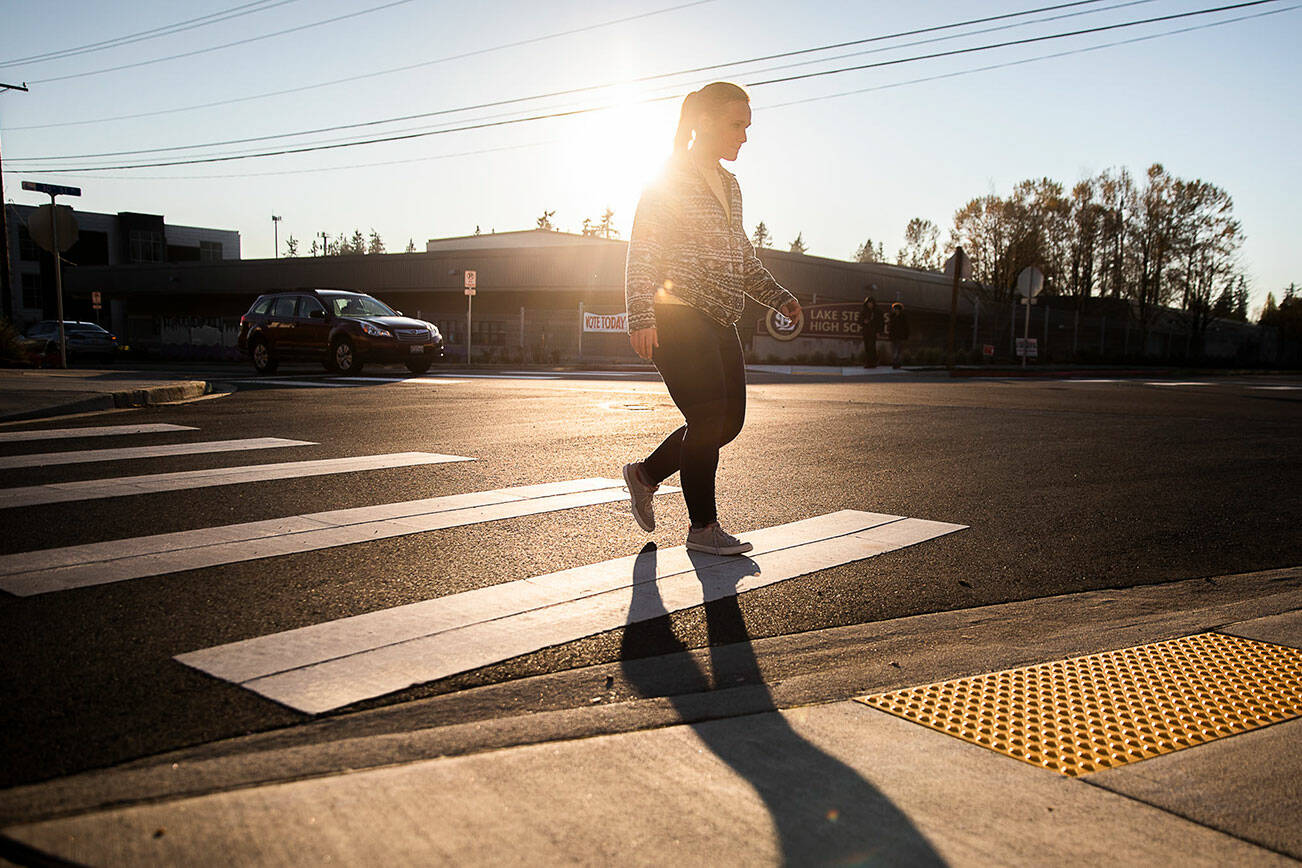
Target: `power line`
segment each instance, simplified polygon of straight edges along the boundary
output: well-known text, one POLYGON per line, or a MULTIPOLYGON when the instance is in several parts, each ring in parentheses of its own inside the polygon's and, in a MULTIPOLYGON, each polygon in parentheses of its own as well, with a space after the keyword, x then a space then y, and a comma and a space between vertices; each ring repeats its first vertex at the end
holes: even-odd
POLYGON ((389 2, 365 9, 282 30, 204 48, 158 58, 78 73, 33 80, 32 84, 44 84, 80 78, 150 65, 167 61, 189 57, 264 40, 357 17, 412 2, 414 0, 391 0, 389 2))
POLYGON ((763 110, 768 110, 921 84, 944 80, 977 73, 998 70, 1046 60, 1056 59, 1088 53, 1104 49, 1140 43, 1170 36, 1188 33, 1302 9, 1302 4, 1289 6, 1177 29, 1027 58, 977 67, 908 80, 835 93, 797 99, 763 106, 763 110))
MULTIPOLYGON (((48 124, 10 127, 10 131, 41 129, 135 119, 208 108, 285 95, 407 71, 539 42, 703 4, 714 0, 695 0, 685 4, 575 29, 393 68, 291 88, 189 106, 101 118, 48 124)), ((699 67, 670 75, 684 74, 720 69, 745 63, 763 61, 940 31, 1063 9, 1096 4, 1104 0, 1078 0, 1023 11, 916 29, 880 36, 758 57, 749 60, 699 67)), ((598 88, 579 88, 565 93, 575 93, 598 88)), ((638 83, 644 79, 632 79, 619 84, 638 83)))
MULTIPOLYGON (((427 112, 291 132, 186 145, 85 154, 27 158, 27 162, 46 162, 75 159, 87 159, 192 150, 248 143, 384 125, 578 94, 727 68, 854 45, 878 42, 926 32, 934 32, 1065 8, 1096 4, 1102 0, 1078 2, 983 18, 822 46, 650 75, 619 81, 427 112)), ((1154 0, 1131 0, 1108 7, 1075 12, 1031 21, 929 39, 831 58, 826 58, 765 70, 770 71, 813 63, 828 62, 846 57, 910 47, 930 42, 969 37, 996 30, 1094 13, 1147 3, 1154 0)))
POLYGON ((256 0, 256 1, 219 12, 136 33, 88 44, 0 62, 0 68, 26 63, 32 64, 52 61, 122 46, 177 33, 267 10, 299 0, 256 0))
MULTIPOLYGON (((313 145, 240 155, 221 155, 181 160, 113 166, 97 166, 76 168, 25 170, 29 174, 71 173, 90 171, 110 171, 223 162, 261 157, 290 155, 405 140, 574 116, 624 107, 628 102, 602 105, 538 114, 512 119, 480 122, 436 130, 404 133, 345 143, 313 145)), ((1242 3, 1150 19, 1016 41, 885 61, 870 65, 803 75, 793 78, 809 78, 846 71, 894 65, 1005 47, 1068 37, 1179 18, 1185 18, 1233 9, 1252 7, 1280 0, 1252 0, 1242 3)), ((1291 6, 1264 13, 1151 35, 1151 38, 1198 30, 1246 19, 1295 10, 1300 6, 1291 6)), ((676 95, 638 99, 631 104, 649 104, 678 98, 676 95)), ((750 88, 792 80, 784 78, 747 84, 750 88)), ((1126 44, 1128 40, 1080 49, 1075 52, 1126 44)), ((1002 65, 1009 66, 1031 61, 1023 60, 1002 65)))
POLYGON ((1055 39, 1066 38, 1203 15, 1272 3, 1281 0, 1250 0, 1245 2, 1200 10, 1172 14, 1134 21, 1101 26, 1064 33, 1019 39, 990 45, 971 47, 909 58, 860 65, 748 83, 750 88, 869 69, 909 62, 934 59, 1009 47, 1032 44, 1055 39))
MULTIPOLYGON (((762 111, 927 83, 1048 60, 1056 59, 1208 29, 1302 9, 1302 4, 1290 6, 1221 20, 1213 22, 1027 58, 858 89, 758 106, 757 110, 762 111)), ((521 148, 536 147, 552 143, 561 139, 550 139, 522 145, 479 149, 457 153, 381 162, 339 165, 306 169, 249 173, 190 176, 135 176, 128 178, 114 178, 97 175, 85 176, 97 180, 216 180, 251 177, 261 177, 342 171, 391 165, 477 155, 521 148)), ((19 170, 5 170, 5 174, 18 174, 19 170)), ((63 170, 39 170, 55 171, 67 175, 63 170)), ((94 170, 68 170, 74 172, 94 170)))

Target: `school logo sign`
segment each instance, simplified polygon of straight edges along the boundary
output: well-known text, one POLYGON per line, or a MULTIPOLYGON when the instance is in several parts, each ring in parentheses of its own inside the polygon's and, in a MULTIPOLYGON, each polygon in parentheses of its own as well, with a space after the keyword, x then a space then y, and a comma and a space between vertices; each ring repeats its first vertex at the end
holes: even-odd
POLYGON ((851 302, 810 305, 803 308, 801 316, 794 322, 777 311, 770 310, 758 324, 757 329, 780 341, 791 341, 798 337, 820 337, 846 339, 859 339, 862 334, 860 321, 861 304, 851 302))
POLYGON ((769 310, 766 316, 760 323, 761 327, 765 329, 770 336, 779 341, 790 341, 800 336, 804 328, 806 318, 804 312, 795 320, 790 319, 778 311, 774 310, 769 310))

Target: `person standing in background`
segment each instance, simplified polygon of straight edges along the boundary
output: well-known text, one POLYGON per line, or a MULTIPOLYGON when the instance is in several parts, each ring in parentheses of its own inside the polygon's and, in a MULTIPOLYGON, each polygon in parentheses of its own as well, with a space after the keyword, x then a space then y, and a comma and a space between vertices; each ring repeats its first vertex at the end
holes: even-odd
POLYGON ((868 294, 863 303, 860 320, 865 352, 864 368, 875 368, 878 364, 876 343, 877 335, 880 329, 880 317, 875 300, 876 284, 867 286, 868 294))
POLYGON ((886 323, 887 336, 892 346, 892 368, 897 369, 901 368, 904 343, 909 339, 909 322, 902 303, 896 302, 892 304, 891 311, 886 323))

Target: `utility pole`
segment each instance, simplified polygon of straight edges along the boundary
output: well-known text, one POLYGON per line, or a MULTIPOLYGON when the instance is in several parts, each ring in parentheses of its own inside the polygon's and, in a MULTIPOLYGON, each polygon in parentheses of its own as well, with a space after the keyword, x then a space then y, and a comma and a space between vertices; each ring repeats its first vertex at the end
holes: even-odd
POLYGON ((321 255, 324 257, 328 254, 329 240, 328 232, 321 232, 320 234, 323 243, 321 255))
MULTIPOLYGON (((0 318, 7 319, 11 316, 13 308, 12 297, 10 252, 8 243, 7 206, 4 199, 2 165, 2 158, 0 158, 0 268, 4 269, 0 273, 0 318)), ((25 83, 18 85, 0 83, 0 92, 15 90, 25 92, 29 90, 25 83)))
POLYGON ((281 220, 281 216, 272 215, 274 239, 273 248, 273 258, 278 258, 278 225, 281 220))

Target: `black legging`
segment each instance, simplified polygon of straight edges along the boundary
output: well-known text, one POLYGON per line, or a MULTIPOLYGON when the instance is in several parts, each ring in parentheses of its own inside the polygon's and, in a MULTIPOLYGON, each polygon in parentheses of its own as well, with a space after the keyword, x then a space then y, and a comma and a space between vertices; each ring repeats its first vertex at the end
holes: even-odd
POLYGON ((671 433, 641 465, 646 475, 657 484, 677 471, 692 524, 700 528, 716 521, 715 479, 720 447, 732 441, 741 430, 745 415, 745 369, 741 345, 735 326, 722 326, 688 305, 655 305, 658 344, 653 353, 653 361, 687 423, 671 433))

